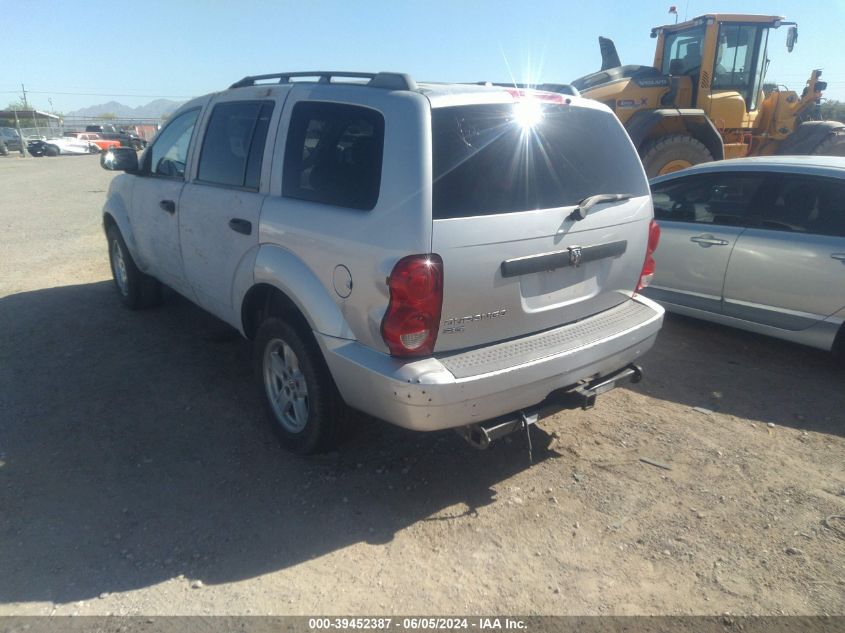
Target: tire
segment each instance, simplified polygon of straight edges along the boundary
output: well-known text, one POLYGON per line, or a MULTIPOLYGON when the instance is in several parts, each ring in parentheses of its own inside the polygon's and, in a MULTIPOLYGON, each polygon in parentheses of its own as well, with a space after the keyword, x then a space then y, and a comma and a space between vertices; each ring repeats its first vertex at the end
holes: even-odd
POLYGON ((60 150, 57 146, 49 144, 45 146, 44 155, 50 157, 54 157, 60 155, 60 150))
POLYGON ((137 267, 117 227, 113 225, 107 229, 109 260, 114 282, 122 303, 131 310, 139 310, 161 304, 162 294, 162 286, 157 280, 141 272, 137 267))
POLYGON ((332 450, 340 440, 342 432, 348 425, 349 412, 336 387, 318 347, 310 334, 294 327, 287 321, 277 317, 269 317, 259 327, 254 343, 254 367, 268 419, 282 446, 294 453, 304 455, 332 450))
POLYGON ((685 134, 674 134, 659 139, 644 146, 641 155, 647 177, 651 178, 698 164, 714 160, 712 155, 703 143, 685 134))
POLYGON ((845 130, 838 130, 826 138, 813 149, 812 155, 829 156, 845 156, 845 130))
POLYGON ((842 325, 834 341, 832 348, 833 355, 842 369, 845 369, 845 325, 842 325))
POLYGON ((5 156, 7 156, 9 153, 7 146, 4 141, 0 140, 0 155, 5 156))

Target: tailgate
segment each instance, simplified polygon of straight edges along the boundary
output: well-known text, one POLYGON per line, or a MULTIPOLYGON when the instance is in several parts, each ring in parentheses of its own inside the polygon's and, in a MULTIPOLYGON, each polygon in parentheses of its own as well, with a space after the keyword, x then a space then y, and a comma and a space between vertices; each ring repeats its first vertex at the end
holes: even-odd
POLYGON ((443 259, 444 289, 441 325, 435 351, 448 351, 495 343, 573 322, 609 309, 629 299, 639 279, 645 255, 649 223, 653 215, 647 182, 632 144, 616 118, 602 107, 580 107, 543 104, 540 116, 534 111, 525 126, 510 105, 459 106, 433 109, 433 143, 434 171, 432 251, 443 259), (569 216, 583 198, 599 194, 626 194, 630 199, 596 205, 582 221, 569 216))

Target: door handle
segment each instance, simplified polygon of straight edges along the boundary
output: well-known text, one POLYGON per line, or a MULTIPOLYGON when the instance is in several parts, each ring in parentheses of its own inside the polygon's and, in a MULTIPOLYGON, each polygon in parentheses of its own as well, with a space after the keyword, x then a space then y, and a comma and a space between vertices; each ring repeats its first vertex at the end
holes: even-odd
POLYGON ((690 238, 690 241, 697 243, 702 247, 706 248, 710 246, 722 246, 730 244, 728 241, 716 238, 711 235, 702 235, 700 236, 695 236, 690 238))
POLYGON ((252 230, 252 225, 249 221, 239 218, 234 218, 229 220, 229 226, 232 230, 245 235, 250 235, 252 230))
POLYGON ((831 258, 839 260, 845 262, 845 253, 831 253, 831 258))
POLYGON ((171 214, 174 214, 176 210, 176 203, 172 200, 161 200, 159 203, 160 208, 165 211, 171 214))

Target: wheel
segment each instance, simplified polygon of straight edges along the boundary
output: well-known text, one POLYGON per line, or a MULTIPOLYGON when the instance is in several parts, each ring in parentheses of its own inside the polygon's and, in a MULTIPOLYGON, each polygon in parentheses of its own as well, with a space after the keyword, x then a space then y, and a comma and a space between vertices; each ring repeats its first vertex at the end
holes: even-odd
POLYGON ((700 163, 713 161, 713 157, 709 150, 699 141, 687 135, 681 134, 675 134, 661 138, 650 143, 643 148, 641 155, 646 174, 650 178, 674 172, 700 163))
POLYGON ((157 280, 141 272, 137 267, 117 227, 112 225, 107 231, 107 236, 109 248, 109 258, 114 282, 122 302, 129 308, 135 310, 154 306, 161 302, 162 294, 162 286, 157 280))
POLYGON ((254 365, 268 417, 281 444, 290 451, 300 454, 308 454, 329 450, 337 444, 342 430, 347 424, 348 413, 317 345, 309 333, 302 332, 281 318, 269 317, 259 326, 254 345, 254 365))
POLYGON ((825 139, 814 148, 812 152, 813 155, 830 156, 845 156, 845 130, 838 130, 825 139))
POLYGON ((7 146, 4 141, 0 140, 0 155, 5 156, 7 156, 9 153, 7 146))
POLYGON ((54 157, 60 155, 60 150, 56 145, 46 144, 44 151, 44 155, 50 157, 54 157))

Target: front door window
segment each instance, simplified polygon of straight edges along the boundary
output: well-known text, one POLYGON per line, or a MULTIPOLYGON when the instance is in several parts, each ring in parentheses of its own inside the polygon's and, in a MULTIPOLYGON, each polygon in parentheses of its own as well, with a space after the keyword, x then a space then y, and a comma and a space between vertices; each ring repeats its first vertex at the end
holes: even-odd
POLYGON ((193 130, 199 113, 199 108, 184 113, 171 120, 157 138, 147 155, 147 163, 144 169, 153 175, 183 179, 187 162, 188 150, 193 130))

